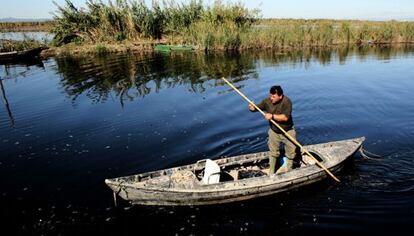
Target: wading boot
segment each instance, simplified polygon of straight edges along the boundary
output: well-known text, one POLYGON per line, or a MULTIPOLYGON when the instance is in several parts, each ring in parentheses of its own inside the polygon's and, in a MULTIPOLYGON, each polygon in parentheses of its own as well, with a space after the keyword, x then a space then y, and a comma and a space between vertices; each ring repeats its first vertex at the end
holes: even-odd
POLYGON ((276 171, 276 174, 282 174, 287 172, 291 170, 292 170, 293 164, 293 160, 291 160, 285 157, 283 157, 283 163, 281 167, 276 171))

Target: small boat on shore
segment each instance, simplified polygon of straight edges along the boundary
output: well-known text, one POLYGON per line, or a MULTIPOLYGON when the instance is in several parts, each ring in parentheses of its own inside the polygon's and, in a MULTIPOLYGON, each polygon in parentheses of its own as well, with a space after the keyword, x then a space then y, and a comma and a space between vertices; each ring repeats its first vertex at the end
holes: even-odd
POLYGON ((154 48, 155 51, 167 52, 174 51, 190 51, 194 49, 193 46, 189 45, 172 45, 158 44, 160 45, 156 45, 154 48))
POLYGON ((9 62, 26 60, 30 60, 35 58, 38 57, 41 52, 41 51, 45 49, 44 47, 39 47, 35 48, 26 50, 19 51, 5 52, 0 53, 0 62, 9 62))
MULTIPOLYGON (((283 192, 319 181, 329 177, 327 173, 321 168, 309 156, 302 156, 300 167, 285 173, 268 175, 268 152, 261 152, 213 160, 202 160, 193 164, 134 175, 104 180, 113 192, 117 195, 133 204, 144 205, 204 205, 234 202, 283 192)), ((322 164, 334 174, 342 169, 346 160, 353 156, 355 152, 359 150, 365 138, 361 137, 352 139, 304 146, 322 164)))

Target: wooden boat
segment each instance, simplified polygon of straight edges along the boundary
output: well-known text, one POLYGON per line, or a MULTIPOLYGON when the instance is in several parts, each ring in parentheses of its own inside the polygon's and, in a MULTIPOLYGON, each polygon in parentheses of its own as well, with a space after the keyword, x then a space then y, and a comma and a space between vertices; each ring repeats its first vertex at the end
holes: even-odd
MULTIPOLYGON (((308 157, 302 156, 301 166, 285 173, 268 175, 268 152, 261 152, 219 159, 215 160, 220 170, 220 182, 211 184, 205 183, 206 165, 207 161, 199 161, 194 164, 128 176, 104 180, 113 191, 117 195, 133 204, 146 205, 205 205, 231 202, 244 200, 277 193, 313 183, 329 177, 327 173, 308 157)), ((323 165, 333 173, 340 171, 344 165, 344 162, 360 149, 365 137, 305 146, 305 148, 320 160, 323 165)))
POLYGON ((32 59, 38 57, 40 53, 43 49, 46 49, 43 47, 39 47, 35 48, 21 51, 17 51, 7 52, 0 53, 0 62, 8 62, 25 60, 32 59))
POLYGON ((156 45, 154 48, 155 51, 169 52, 172 51, 189 51, 193 50, 193 47, 190 45, 170 45, 158 44, 160 45, 156 45))

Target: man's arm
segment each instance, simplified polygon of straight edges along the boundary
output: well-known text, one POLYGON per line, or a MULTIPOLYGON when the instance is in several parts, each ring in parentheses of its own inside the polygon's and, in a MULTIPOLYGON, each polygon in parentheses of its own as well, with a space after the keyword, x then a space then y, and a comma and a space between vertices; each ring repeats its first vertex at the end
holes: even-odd
POLYGON ((290 101, 286 103, 285 106, 282 107, 282 113, 280 114, 274 114, 272 118, 277 121, 280 122, 284 122, 288 121, 291 115, 292 109, 292 104, 289 99, 288 101, 290 101))
MULTIPOLYGON (((264 100, 260 103, 255 105, 257 106, 257 107, 263 111, 265 110, 265 100, 264 100)), ((248 106, 250 111, 253 112, 257 112, 258 110, 252 105, 254 104, 249 103, 249 105, 248 106)))
POLYGON ((273 114, 272 118, 276 121, 283 122, 289 121, 288 120, 289 118, 284 114, 273 114))

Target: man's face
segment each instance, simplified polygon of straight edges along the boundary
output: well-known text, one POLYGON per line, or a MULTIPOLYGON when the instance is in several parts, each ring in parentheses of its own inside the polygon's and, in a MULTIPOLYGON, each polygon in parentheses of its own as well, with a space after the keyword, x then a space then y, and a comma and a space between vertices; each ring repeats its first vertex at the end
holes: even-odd
POLYGON ((282 96, 277 95, 277 93, 273 94, 269 94, 269 97, 272 103, 274 104, 281 100, 282 98, 282 96))

